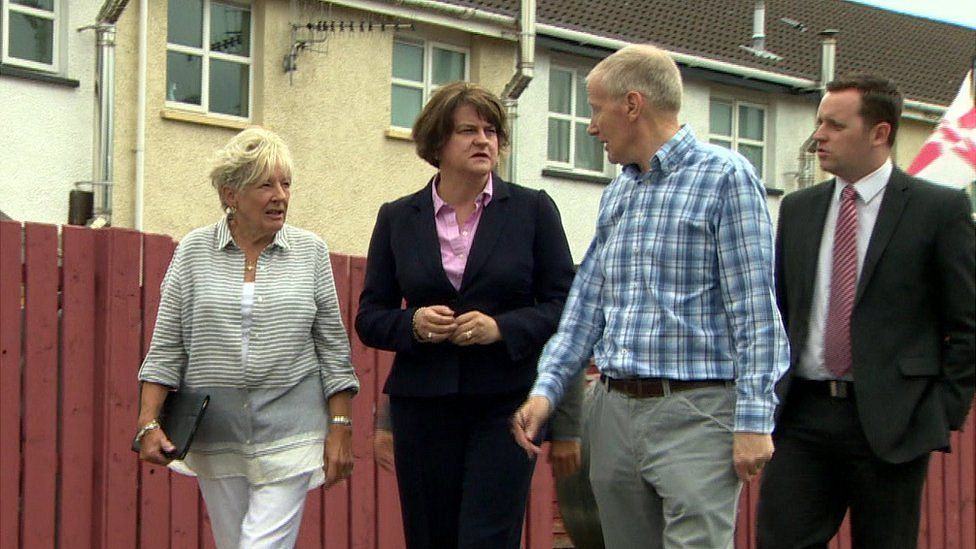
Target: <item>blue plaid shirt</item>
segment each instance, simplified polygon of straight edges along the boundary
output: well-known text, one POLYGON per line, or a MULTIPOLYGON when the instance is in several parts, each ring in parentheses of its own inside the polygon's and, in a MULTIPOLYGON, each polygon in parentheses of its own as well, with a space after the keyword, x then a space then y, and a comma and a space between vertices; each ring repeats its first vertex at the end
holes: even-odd
POLYGON ((736 380, 735 431, 771 433, 775 406, 774 384, 788 367, 788 342, 775 301, 773 275, 773 226, 766 206, 764 188, 748 161, 736 152, 698 142, 690 128, 683 126, 652 158, 647 174, 628 164, 602 195, 595 234, 572 286, 558 330, 545 347, 539 363, 539 375, 532 393, 558 403, 570 379, 592 353, 601 372, 613 378, 652 377, 686 380, 736 380))

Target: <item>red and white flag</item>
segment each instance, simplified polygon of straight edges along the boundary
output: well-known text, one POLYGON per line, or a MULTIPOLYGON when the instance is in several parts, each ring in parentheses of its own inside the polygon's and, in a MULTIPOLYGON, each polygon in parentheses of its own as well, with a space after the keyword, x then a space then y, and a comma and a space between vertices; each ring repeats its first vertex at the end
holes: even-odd
POLYGON ((933 133, 926 141, 921 150, 907 170, 909 174, 943 185, 962 188, 976 181, 976 101, 973 90, 973 71, 969 72, 962 84, 959 92, 933 133))

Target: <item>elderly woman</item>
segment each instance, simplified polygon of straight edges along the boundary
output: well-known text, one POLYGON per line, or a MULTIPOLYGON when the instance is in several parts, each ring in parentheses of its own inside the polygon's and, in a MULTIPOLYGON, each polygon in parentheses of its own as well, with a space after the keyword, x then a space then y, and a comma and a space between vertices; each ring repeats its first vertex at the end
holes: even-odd
POLYGON ((491 548, 518 548, 527 493, 534 464, 509 435, 509 419, 529 390, 536 374, 536 360, 544 343, 555 330, 573 275, 571 256, 556 206, 547 194, 506 182, 493 173, 501 149, 507 145, 506 114, 498 98, 478 85, 456 81, 436 91, 412 128, 418 155, 439 170, 421 190, 380 207, 369 249, 365 280, 355 329, 365 344, 397 353, 384 390, 390 397, 395 463, 407 544, 410 549, 491 548))
POLYGON ((217 548, 292 547, 296 540, 307 491, 324 483, 328 487, 349 475, 352 469, 350 399, 360 386, 351 366, 348 340, 340 316, 327 247, 319 237, 285 223, 292 179, 292 162, 286 144, 271 131, 253 127, 238 134, 217 154, 210 177, 227 214, 214 224, 191 231, 178 245, 162 285, 162 296, 151 346, 138 375, 142 385, 137 438, 141 440, 140 459, 157 464, 170 464, 173 447, 157 420, 168 391, 209 393, 211 401, 185 461, 172 463, 173 468, 195 474, 208 509, 217 548))

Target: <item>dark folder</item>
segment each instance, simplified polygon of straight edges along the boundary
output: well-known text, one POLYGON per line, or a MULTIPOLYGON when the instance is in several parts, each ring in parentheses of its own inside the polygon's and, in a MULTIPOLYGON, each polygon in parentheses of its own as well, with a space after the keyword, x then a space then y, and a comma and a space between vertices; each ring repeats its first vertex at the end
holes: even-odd
MULTIPOLYGON (((197 429, 209 403, 210 395, 181 391, 175 391, 168 394, 158 420, 165 434, 176 448, 173 452, 165 453, 168 458, 180 460, 184 459, 189 449, 197 429)), ((132 450, 136 452, 140 452, 140 443, 133 440, 132 450)))

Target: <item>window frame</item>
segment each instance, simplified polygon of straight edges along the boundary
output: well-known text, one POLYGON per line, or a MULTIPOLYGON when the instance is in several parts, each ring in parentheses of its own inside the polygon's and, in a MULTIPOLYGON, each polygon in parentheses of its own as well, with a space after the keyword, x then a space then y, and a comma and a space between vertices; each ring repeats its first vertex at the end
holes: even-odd
POLYGON ((730 143, 729 149, 739 153, 739 144, 758 147, 762 148, 762 168, 756 172, 762 181, 766 181, 765 173, 768 165, 768 151, 769 147, 768 132, 769 109, 767 105, 750 101, 734 99, 726 96, 710 96, 709 101, 709 116, 708 143, 716 140, 730 143), (758 109, 763 113, 762 141, 739 137, 739 106, 758 109), (713 102, 725 103, 732 106, 732 123, 730 136, 713 133, 711 125, 711 108, 713 102))
POLYGON ((394 36, 391 46, 390 116, 389 123, 390 128, 412 130, 412 128, 397 125, 393 123, 393 114, 392 94, 393 87, 397 85, 414 89, 420 89, 422 93, 421 111, 428 102, 432 94, 438 90, 441 86, 432 83, 433 61, 433 49, 438 49, 462 54, 464 58, 464 67, 462 80, 466 81, 470 79, 470 62, 471 56, 469 48, 432 40, 417 39, 401 36, 394 36), (424 56, 422 82, 392 76, 393 52, 397 43, 423 48, 424 56))
POLYGON ((62 64, 61 59, 62 35, 64 31, 61 24, 64 18, 62 14, 62 0, 53 0, 52 12, 14 3, 10 0, 0 0, 0 41, 0 62, 10 65, 47 73, 60 74, 62 64), (9 51, 9 34, 10 12, 16 12, 53 21, 52 52, 52 64, 47 64, 12 56, 9 51))
POLYGON ((255 49, 254 30, 256 25, 254 20, 255 12, 252 1, 220 0, 203 0, 203 14, 201 48, 170 43, 167 36, 166 47, 166 55, 171 51, 201 57, 201 104, 197 105, 168 99, 168 73, 165 78, 164 95, 166 108, 194 112, 210 117, 236 121, 249 121, 253 119, 254 97, 254 73, 255 49), (248 66, 248 116, 245 117, 210 111, 210 58, 248 66), (249 39, 250 48, 247 56, 210 51, 211 15, 211 7, 214 3, 246 9, 250 12, 249 39))
POLYGON ((578 116, 577 111, 577 91, 579 87, 579 79, 584 79, 589 70, 556 63, 550 65, 547 83, 546 140, 546 167, 556 170, 599 177, 607 176, 607 162, 605 150, 601 149, 603 169, 599 170, 593 170, 576 166, 576 125, 584 122, 588 128, 592 117, 578 116), (549 122, 553 119, 561 120, 570 122, 569 143, 569 162, 562 162, 548 158, 549 132, 549 122), (551 110, 548 102, 549 88, 552 84, 552 71, 567 72, 571 74, 570 92, 570 114, 559 113, 551 110))

